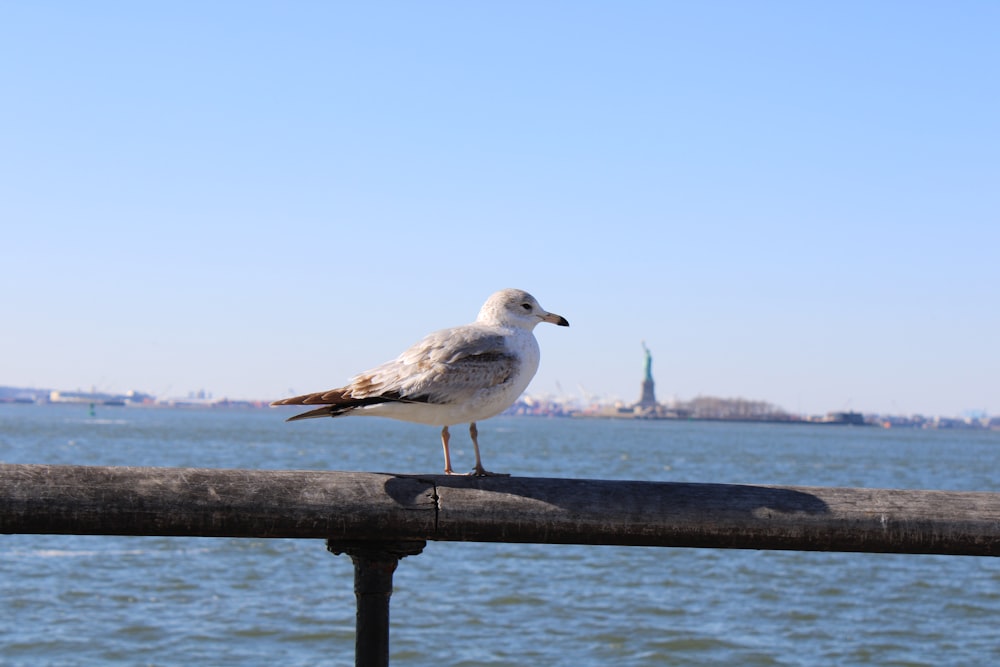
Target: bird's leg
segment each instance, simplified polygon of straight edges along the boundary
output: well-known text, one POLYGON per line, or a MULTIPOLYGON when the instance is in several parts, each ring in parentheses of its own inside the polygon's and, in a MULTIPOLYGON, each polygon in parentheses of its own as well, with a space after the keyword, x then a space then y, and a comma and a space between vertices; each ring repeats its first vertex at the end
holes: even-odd
POLYGON ((451 463, 449 447, 450 437, 448 426, 444 426, 441 432, 441 438, 443 447, 445 466, 444 473, 449 475, 454 474, 451 463))
POLYGON ((471 438, 473 443, 475 455, 475 468, 472 474, 475 476, 509 476, 508 474, 488 472, 482 465, 478 443, 478 429, 475 422, 471 422, 469 430, 471 438))
POLYGON ((471 439, 474 447, 475 457, 475 466, 474 475, 479 476, 485 476, 489 473, 483 468, 481 461, 480 452, 478 444, 478 430, 475 422, 471 422, 469 428, 471 439))

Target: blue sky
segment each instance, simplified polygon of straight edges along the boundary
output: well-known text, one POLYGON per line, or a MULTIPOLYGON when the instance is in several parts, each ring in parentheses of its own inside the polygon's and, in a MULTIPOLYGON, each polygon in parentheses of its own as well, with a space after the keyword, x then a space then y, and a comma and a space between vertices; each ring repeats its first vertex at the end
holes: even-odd
POLYGON ((3 275, 0 384, 145 391, 172 396, 203 388, 218 396, 268 398, 328 388, 394 355, 428 331, 472 320, 487 295, 502 287, 522 287, 572 322, 571 328, 538 327, 543 363, 529 391, 639 399, 643 339, 653 351, 658 397, 745 396, 808 414, 845 409, 953 415, 972 408, 1000 413, 1000 40, 1000 4, 989 2, 724 2, 284 3, 272 2, 13 2, 0 4, 0 257, 3 275))

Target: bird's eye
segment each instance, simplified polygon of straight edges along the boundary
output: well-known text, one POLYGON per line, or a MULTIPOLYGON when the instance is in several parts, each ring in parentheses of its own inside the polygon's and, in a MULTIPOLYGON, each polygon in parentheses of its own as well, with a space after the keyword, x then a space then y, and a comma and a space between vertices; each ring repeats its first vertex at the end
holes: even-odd
POLYGON ((528 303, 522 303, 521 306, 525 311, 530 311, 532 310, 532 306, 528 303))

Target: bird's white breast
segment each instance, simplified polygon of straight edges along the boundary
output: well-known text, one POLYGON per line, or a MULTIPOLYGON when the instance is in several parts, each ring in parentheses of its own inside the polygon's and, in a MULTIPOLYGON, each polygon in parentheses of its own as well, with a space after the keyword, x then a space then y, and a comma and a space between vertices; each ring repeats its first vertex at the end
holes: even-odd
POLYGON ((528 387, 539 366, 540 354, 538 343, 531 331, 514 327, 502 332, 505 337, 507 351, 518 359, 515 372, 503 383, 476 390, 463 401, 443 404, 413 403, 394 402, 375 405, 358 410, 355 414, 386 417, 419 423, 442 426, 483 420, 501 413, 512 405, 528 387))

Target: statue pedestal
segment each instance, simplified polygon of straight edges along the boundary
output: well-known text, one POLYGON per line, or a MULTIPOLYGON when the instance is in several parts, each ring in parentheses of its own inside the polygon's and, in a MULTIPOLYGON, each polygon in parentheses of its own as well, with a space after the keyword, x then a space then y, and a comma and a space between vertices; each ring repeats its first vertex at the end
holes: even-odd
POLYGON ((657 405, 654 388, 654 383, 651 379, 643 380, 641 397, 637 404, 640 407, 654 407, 657 405))

